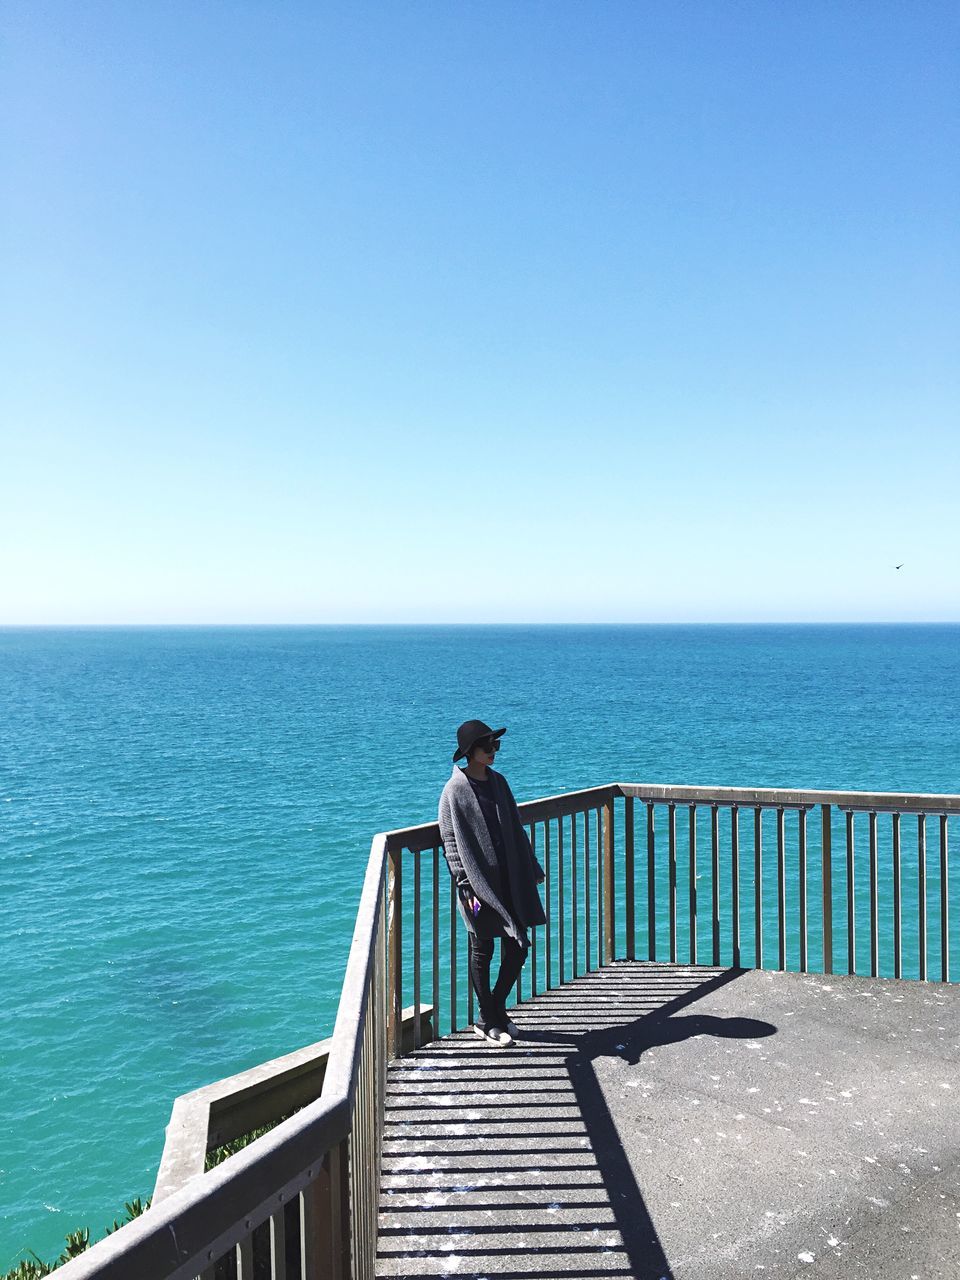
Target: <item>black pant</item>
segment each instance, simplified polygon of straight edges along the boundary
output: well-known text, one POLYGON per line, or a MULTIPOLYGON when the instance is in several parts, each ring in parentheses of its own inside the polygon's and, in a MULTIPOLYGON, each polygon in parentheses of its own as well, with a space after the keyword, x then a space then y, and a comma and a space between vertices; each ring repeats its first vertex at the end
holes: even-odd
POLYGON ((502 1029, 506 1020, 505 1000, 516 983, 526 959, 530 947, 523 947, 510 937, 502 936, 500 940, 500 971, 492 992, 490 986, 490 973, 495 939, 480 939, 468 933, 469 947, 469 966, 471 981, 480 1006, 480 1022, 486 1026, 498 1026, 502 1029))

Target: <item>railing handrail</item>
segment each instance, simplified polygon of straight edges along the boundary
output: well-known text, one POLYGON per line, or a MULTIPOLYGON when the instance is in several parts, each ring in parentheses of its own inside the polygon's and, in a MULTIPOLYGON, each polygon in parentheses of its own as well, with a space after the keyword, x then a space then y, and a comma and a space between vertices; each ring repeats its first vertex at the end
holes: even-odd
MULTIPOLYGON (((622 794, 614 782, 588 788, 553 795, 519 803, 518 808, 523 822, 527 824, 596 807, 616 795, 622 794)), ((430 822, 384 832, 389 853, 401 850, 416 851, 431 849, 442 844, 438 822, 430 822)))
POLYGON ((885 812, 941 814, 960 814, 960 794, 900 793, 763 788, 739 788, 724 786, 695 786, 621 782, 613 784, 621 795, 656 803, 673 803, 719 804, 725 806, 779 808, 794 809, 826 804, 845 810, 885 812))
MULTIPOLYGON (((844 810, 940 814, 960 814, 960 794, 882 792, 768 788, 741 788, 717 785, 685 785, 642 782, 614 782, 517 803, 522 820, 526 823, 564 815, 602 804, 611 796, 627 796, 656 803, 719 804, 725 806, 783 808, 792 809, 828 804, 844 810)), ((442 845, 438 822, 428 822, 385 832, 388 852, 404 849, 415 853, 442 845)))
POLYGON ((247 1218, 255 1220, 267 1199, 277 1207, 296 1193, 298 1176, 307 1182, 328 1148, 342 1139, 350 1124, 341 1099, 320 1098, 245 1148, 58 1269, 58 1280, 145 1280, 191 1280, 237 1241, 236 1222, 247 1218), (273 1184, 265 1198, 260 1193, 264 1182, 273 1184), (299 1167, 299 1174, 289 1175, 291 1167, 299 1167))

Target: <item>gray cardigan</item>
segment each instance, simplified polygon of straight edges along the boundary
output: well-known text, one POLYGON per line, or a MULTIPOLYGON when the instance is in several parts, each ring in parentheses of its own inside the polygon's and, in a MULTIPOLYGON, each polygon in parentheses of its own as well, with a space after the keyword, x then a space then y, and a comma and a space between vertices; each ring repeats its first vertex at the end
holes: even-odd
POLYGON ((545 924, 546 920, 536 883, 545 873, 534 855, 515 800, 505 777, 493 768, 488 769, 504 840, 504 849, 515 916, 511 915, 502 900, 502 885, 500 867, 479 802, 463 770, 456 764, 441 794, 439 805, 439 823, 445 856, 450 872, 458 887, 468 886, 484 907, 475 921, 457 892, 460 913, 469 933, 479 937, 509 936, 525 947, 529 942, 525 927, 545 924))

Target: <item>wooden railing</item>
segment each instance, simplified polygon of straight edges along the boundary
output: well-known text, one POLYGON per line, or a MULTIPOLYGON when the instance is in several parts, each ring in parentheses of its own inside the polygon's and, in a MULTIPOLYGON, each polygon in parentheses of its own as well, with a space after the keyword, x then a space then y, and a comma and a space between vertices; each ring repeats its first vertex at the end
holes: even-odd
MULTIPOLYGON (((531 953, 514 989, 517 1002, 621 957, 812 971, 857 973, 948 981, 959 960, 950 927, 949 824, 960 816, 960 796, 722 788, 616 783, 527 802, 519 810, 547 877, 541 889, 548 924, 532 933, 531 953), (928 866, 928 828, 936 824, 938 857, 928 866), (915 827, 916 841, 905 841, 905 820, 915 827), (857 942, 863 930, 869 934, 869 955, 857 942)), ((473 1021, 474 1005, 453 882, 445 870, 439 827, 432 823, 379 834, 373 840, 332 1038, 176 1100, 151 1210, 57 1271, 66 1280, 251 1280, 255 1273, 283 1280, 374 1276, 385 1080, 388 1061, 473 1021), (205 1173, 206 1153, 267 1123, 275 1127, 205 1173)))
MULTIPOLYGON (((538 800, 519 806, 530 840, 548 876, 542 887, 547 926, 532 932, 531 952, 513 995, 517 1002, 619 957, 752 967, 950 980, 951 954, 948 826, 960 813, 959 796, 616 783, 538 800), (937 863, 928 868, 928 827, 937 828, 937 863), (917 835, 908 855, 905 832, 908 820, 917 835), (869 935, 869 949, 859 943, 860 933, 869 935), (807 818, 818 810, 815 827, 807 818)), ((459 956, 455 888, 443 869, 439 828, 429 824, 388 834, 390 1000, 392 1016, 429 986, 433 1034, 446 1034, 474 1021, 474 1003, 464 945, 459 956)))

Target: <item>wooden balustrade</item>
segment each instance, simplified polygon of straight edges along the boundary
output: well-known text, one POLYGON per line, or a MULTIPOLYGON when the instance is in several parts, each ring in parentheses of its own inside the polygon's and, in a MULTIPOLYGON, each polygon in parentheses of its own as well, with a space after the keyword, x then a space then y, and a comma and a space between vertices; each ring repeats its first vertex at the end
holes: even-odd
MULTIPOLYGON (((277 1280, 297 1274, 304 1280, 369 1280, 375 1273, 380 1165, 387 1064, 474 1017, 466 941, 459 926, 454 884, 443 864, 439 827, 432 823, 378 834, 372 844, 332 1038, 176 1100, 151 1210, 57 1271, 62 1280, 216 1280, 251 1280, 257 1265, 277 1280), (206 1173, 203 1165, 208 1151, 267 1123, 275 1127, 206 1173)), ((960 814, 960 796, 678 786, 619 783, 537 799, 518 808, 544 870, 545 928, 533 930, 530 956, 514 991, 517 1002, 622 957, 663 958, 660 931, 666 932, 666 956, 675 963, 683 943, 691 964, 697 964, 702 933, 713 966, 764 967, 774 926, 776 966, 833 973, 836 947, 846 945, 846 971, 877 974, 886 963, 901 978, 908 954, 922 980, 928 977, 928 925, 939 933, 938 980, 951 980, 949 822, 960 814), (904 890, 908 867, 902 818, 916 816, 916 888, 904 890), (858 815, 867 814, 867 883, 858 860, 858 815), (938 820, 938 863, 927 867, 927 819, 938 820), (809 812, 819 807, 819 859, 810 857, 809 812), (837 823, 844 829, 842 881, 832 858, 837 823), (638 806, 645 832, 646 859, 634 857, 638 806), (749 856, 749 814, 753 815, 752 884, 740 885, 749 856), (774 818, 774 848, 764 844, 764 814, 774 818), (868 947, 858 950, 858 929, 865 918, 868 947), (820 943, 810 948, 811 903, 820 943), (846 928, 836 937, 835 907, 846 928), (709 873, 709 886, 701 893, 698 881, 709 873), (679 909, 684 878, 686 910, 679 909)))

